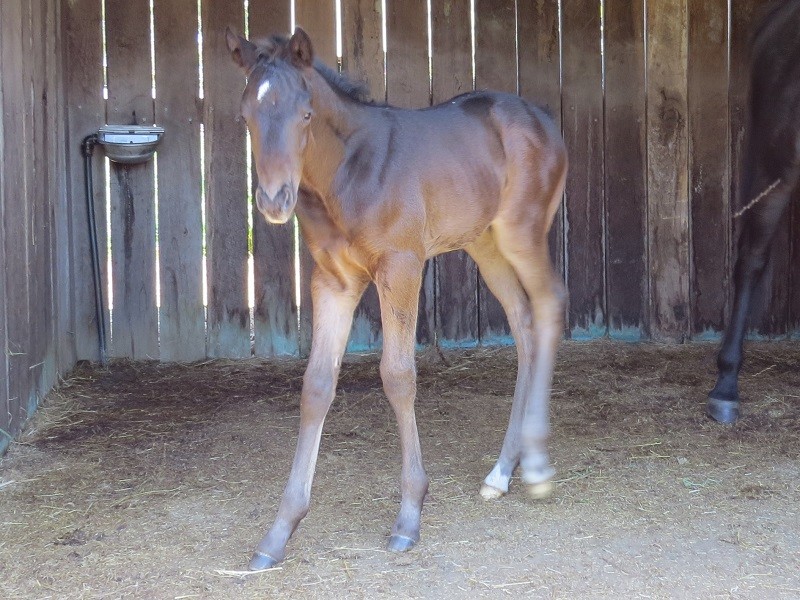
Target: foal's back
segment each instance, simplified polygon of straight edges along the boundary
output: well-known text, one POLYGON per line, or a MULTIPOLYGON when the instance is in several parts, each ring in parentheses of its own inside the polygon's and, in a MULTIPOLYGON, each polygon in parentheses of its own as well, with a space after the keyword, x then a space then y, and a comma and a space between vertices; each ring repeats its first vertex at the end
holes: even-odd
POLYGON ((338 178, 342 183, 338 191, 351 207, 350 219, 366 226, 371 215, 380 220, 383 235, 399 226, 405 235, 414 232, 421 239, 427 257, 467 246, 503 214, 530 221, 530 227, 545 235, 555 209, 551 207, 551 193, 566 168, 566 151, 561 136, 552 119, 541 109, 514 95, 497 92, 472 92, 427 109, 411 110, 377 106, 372 112, 374 123, 370 137, 351 139, 338 178))

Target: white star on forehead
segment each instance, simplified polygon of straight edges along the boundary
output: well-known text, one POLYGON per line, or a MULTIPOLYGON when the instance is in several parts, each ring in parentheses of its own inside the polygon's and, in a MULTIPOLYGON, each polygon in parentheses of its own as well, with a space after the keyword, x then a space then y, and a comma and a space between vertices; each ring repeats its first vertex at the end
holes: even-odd
POLYGON ((266 95, 269 90, 271 85, 270 81, 267 79, 260 84, 257 94, 257 99, 259 102, 263 101, 264 96, 266 95))

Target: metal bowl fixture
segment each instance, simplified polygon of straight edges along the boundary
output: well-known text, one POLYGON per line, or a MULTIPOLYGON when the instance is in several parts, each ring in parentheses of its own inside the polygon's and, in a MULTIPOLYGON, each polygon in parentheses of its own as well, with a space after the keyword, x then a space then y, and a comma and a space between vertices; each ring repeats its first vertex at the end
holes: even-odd
POLYGON ((157 126, 135 125, 104 125, 98 131, 98 142, 102 144, 107 157, 112 161, 125 164, 137 164, 146 162, 151 159, 165 131, 163 127, 157 126))

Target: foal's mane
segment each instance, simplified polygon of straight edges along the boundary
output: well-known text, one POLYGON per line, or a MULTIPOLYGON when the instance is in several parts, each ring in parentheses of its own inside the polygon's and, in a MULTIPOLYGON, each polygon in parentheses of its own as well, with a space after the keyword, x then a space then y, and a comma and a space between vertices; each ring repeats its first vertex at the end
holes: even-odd
MULTIPOLYGON (((348 76, 333 69, 315 57, 313 64, 314 68, 339 95, 359 104, 375 104, 365 83, 352 80, 348 76)), ((290 61, 287 55, 289 38, 279 35, 273 35, 268 38, 256 41, 257 54, 258 58, 257 64, 274 63, 279 59, 290 61)))

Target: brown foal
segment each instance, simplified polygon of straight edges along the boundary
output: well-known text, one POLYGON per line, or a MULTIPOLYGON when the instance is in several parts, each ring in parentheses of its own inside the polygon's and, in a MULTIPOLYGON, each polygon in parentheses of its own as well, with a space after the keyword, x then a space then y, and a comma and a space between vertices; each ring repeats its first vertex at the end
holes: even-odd
POLYGON ((498 461, 484 481, 480 494, 488 499, 502 496, 517 465, 533 496, 547 494, 554 473, 546 451, 549 428, 548 403, 555 353, 562 334, 563 286, 552 270, 546 236, 562 196, 567 167, 567 154, 558 129, 543 111, 514 95, 489 92, 468 93, 426 110, 405 110, 368 102, 360 88, 314 58, 311 40, 300 28, 289 40, 277 36, 257 45, 227 30, 227 42, 233 58, 248 76, 240 107, 250 133, 257 176, 256 206, 269 223, 284 223, 295 213, 316 265, 312 276, 313 340, 302 389, 300 431, 291 472, 274 523, 256 549, 250 569, 269 568, 284 558, 288 539, 307 512, 324 419, 331 404, 354 311, 369 281, 375 281, 380 301, 383 332, 383 349, 380 370, 383 386, 398 423, 402 455, 400 511, 389 538, 389 550, 406 551, 419 540, 421 511, 429 483, 423 464, 414 410, 416 390, 415 341, 419 293, 425 260, 442 253, 463 248, 475 260, 486 283, 505 309, 518 351, 518 373, 510 419, 498 461))

